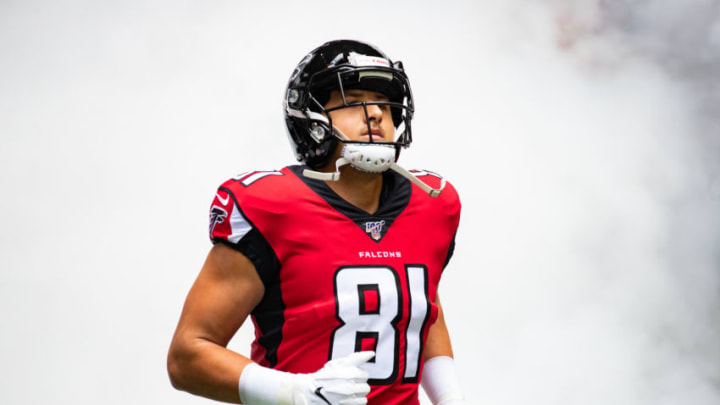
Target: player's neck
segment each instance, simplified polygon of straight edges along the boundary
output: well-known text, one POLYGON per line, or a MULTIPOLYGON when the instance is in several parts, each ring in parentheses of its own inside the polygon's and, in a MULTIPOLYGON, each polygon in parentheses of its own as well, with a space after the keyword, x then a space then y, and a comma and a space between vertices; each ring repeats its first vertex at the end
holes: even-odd
POLYGON ((351 204, 371 214, 375 213, 379 206, 380 195, 382 188, 383 177, 381 173, 367 173, 359 171, 349 166, 341 167, 341 175, 339 181, 326 181, 329 187, 342 198, 351 204))

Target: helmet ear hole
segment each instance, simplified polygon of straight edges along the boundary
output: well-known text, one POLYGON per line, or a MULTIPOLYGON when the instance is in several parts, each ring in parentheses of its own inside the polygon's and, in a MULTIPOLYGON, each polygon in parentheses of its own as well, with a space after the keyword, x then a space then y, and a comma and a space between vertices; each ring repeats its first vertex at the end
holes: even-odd
POLYGON ((299 99, 299 91, 296 89, 291 89, 288 91, 288 95, 287 97, 288 103, 292 105, 296 104, 299 99))
POLYGON ((322 141, 325 137, 327 133, 327 132, 323 126, 318 124, 317 122, 312 122, 310 125, 310 134, 317 143, 321 143, 322 141))

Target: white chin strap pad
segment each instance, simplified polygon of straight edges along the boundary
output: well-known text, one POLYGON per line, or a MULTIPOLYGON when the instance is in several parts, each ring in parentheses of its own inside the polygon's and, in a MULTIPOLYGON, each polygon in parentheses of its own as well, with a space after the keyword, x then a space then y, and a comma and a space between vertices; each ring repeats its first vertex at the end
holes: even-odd
POLYGON ((360 171, 372 173, 380 173, 388 170, 395 161, 395 156, 396 152, 394 146, 384 145, 362 144, 345 144, 342 151, 341 156, 347 160, 352 167, 360 171))
POLYGON ((415 184, 430 195, 432 197, 438 197, 445 186, 446 180, 443 178, 439 189, 434 189, 400 166, 395 163, 395 148, 387 145, 357 144, 345 144, 342 153, 342 157, 336 161, 336 171, 329 173, 315 171, 307 169, 303 170, 303 175, 309 178, 326 181, 338 181, 340 178, 340 167, 344 165, 349 164, 357 170, 372 173, 381 173, 389 169, 395 171, 415 184))
POLYGON ((336 171, 331 173, 318 172, 309 169, 304 170, 303 175, 310 178, 327 181, 338 181, 340 177, 340 167, 349 164, 357 170, 369 173, 381 173, 389 169, 395 160, 395 147, 388 145, 358 144, 345 144, 342 149, 341 156, 336 162, 336 171))

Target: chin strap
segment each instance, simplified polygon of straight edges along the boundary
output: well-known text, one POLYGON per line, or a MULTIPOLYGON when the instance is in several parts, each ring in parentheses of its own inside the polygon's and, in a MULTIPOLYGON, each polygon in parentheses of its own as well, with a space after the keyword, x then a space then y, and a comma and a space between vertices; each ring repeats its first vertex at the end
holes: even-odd
POLYGON ((438 197, 444 188, 446 184, 446 180, 443 178, 441 178, 441 183, 439 189, 434 189, 429 186, 424 182, 419 179, 411 173, 402 167, 393 162, 390 166, 390 170, 391 169, 398 173, 412 182, 430 195, 430 197, 438 197))
MULTIPOLYGON (((393 170, 403 176, 429 194, 430 197, 438 197, 446 185, 446 180, 442 177, 440 186, 437 190, 432 188, 405 169, 393 162, 389 165, 389 169, 393 170)), ((336 171, 330 173, 314 171, 315 170, 306 169, 302 172, 305 177, 326 181, 338 181, 340 178, 340 167, 350 163, 347 159, 341 158, 336 161, 336 171)))
POLYGON ((338 181, 340 178, 340 167, 350 163, 346 158, 340 157, 336 162, 336 171, 328 173, 326 172, 322 172, 306 169, 303 171, 303 175, 306 177, 319 180, 328 181, 338 181))

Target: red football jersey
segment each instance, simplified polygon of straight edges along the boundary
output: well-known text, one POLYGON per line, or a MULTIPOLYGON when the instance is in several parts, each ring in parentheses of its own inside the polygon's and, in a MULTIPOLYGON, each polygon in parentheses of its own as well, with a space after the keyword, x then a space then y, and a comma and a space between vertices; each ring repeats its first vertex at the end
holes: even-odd
MULTIPOLYGON (((436 293, 443 269, 452 255, 460 211, 460 203, 455 189, 448 183, 439 197, 433 198, 406 179, 392 171, 384 173, 380 205, 376 213, 369 214, 343 200, 322 181, 307 178, 302 175, 303 166, 291 166, 278 171, 259 171, 239 175, 219 187, 210 211, 210 236, 214 243, 225 243, 245 254, 253 263, 265 286, 265 296, 252 313, 256 338, 252 345, 252 359, 261 365, 295 373, 309 373, 319 370, 328 360, 345 356, 355 351, 374 350, 377 356, 364 366, 370 376, 369 404, 418 404, 418 386, 422 370, 422 352, 429 328, 437 319, 436 293)), ((414 172, 418 177, 434 188, 440 184, 440 177, 430 172, 414 172)))

